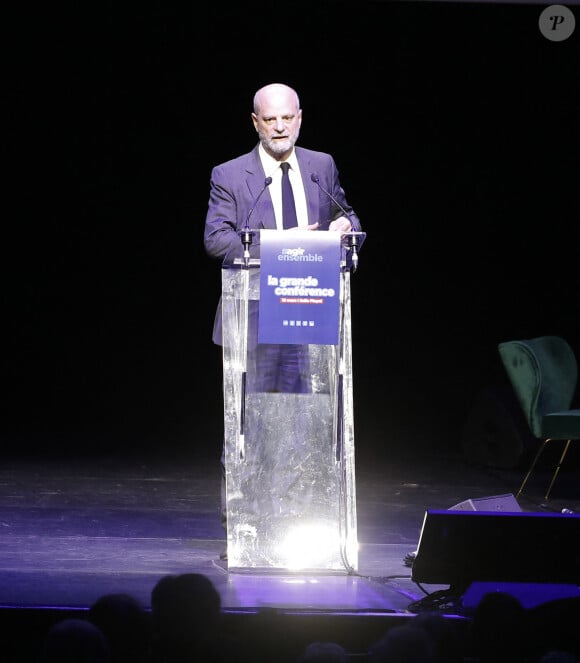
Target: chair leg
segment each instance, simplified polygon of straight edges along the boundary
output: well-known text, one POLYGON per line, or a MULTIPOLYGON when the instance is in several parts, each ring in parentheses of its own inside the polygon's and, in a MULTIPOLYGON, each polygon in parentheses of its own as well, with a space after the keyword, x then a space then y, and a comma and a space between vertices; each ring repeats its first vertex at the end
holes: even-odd
POLYGON ((558 463, 553 474, 552 478, 545 496, 545 498, 547 501, 555 481, 559 473, 562 464, 564 460, 571 442, 571 440, 567 440, 566 442, 558 463))
POLYGON ((549 440, 544 440, 541 445, 536 454, 522 482, 516 495, 516 499, 518 499, 522 492, 540 456, 546 445, 549 440))

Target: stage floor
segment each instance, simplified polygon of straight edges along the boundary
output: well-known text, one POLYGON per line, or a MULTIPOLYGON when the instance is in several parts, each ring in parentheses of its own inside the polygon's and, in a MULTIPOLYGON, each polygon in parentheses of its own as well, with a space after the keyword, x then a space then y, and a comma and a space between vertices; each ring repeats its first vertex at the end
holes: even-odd
MULTIPOLYGON (((411 605, 446 586, 417 585, 404 558, 416 549, 426 509, 448 509, 465 500, 515 494, 522 476, 522 469, 499 470, 470 464, 458 452, 400 451, 356 463, 359 562, 356 573, 298 574, 245 570, 232 571, 218 558, 226 543, 219 516, 219 459, 182 453, 176 457, 148 454, 48 458, 48 454, 5 459, 0 470, 0 607, 86 609, 104 593, 125 592, 136 596, 148 609, 152 587, 162 575, 198 572, 210 577, 219 591, 224 611, 251 611, 269 608, 290 611, 392 615, 409 615, 411 605)), ((548 505, 542 503, 541 493, 547 474, 541 470, 531 483, 528 495, 519 499, 520 510, 560 513, 563 508, 580 511, 580 489, 574 489, 576 470, 564 468, 548 505)), ((538 603, 561 590, 544 586, 539 596, 526 595, 526 602, 538 603)), ((464 609, 478 599, 478 592, 463 596, 464 609)))

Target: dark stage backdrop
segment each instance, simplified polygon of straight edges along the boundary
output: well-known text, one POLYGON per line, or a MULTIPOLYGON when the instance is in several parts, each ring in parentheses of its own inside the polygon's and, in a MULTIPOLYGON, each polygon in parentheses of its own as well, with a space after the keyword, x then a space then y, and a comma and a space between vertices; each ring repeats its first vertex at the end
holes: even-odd
POLYGON ((163 3, 131 8, 111 2, 17 13, 4 20, 7 74, 2 83, 7 113, 3 134, 8 168, 3 226, 3 391, 0 427, 3 453, 87 454, 144 449, 219 454, 221 441, 221 355, 209 339, 220 286, 220 266, 203 255, 202 238, 211 166, 252 148, 257 140, 250 118, 252 95, 259 86, 272 81, 288 82, 299 90, 304 114, 300 144, 334 154, 350 202, 358 211, 368 235, 353 283, 356 443, 362 457, 416 446, 459 448, 465 421, 480 391, 506 386, 496 347, 502 339, 548 334, 567 336, 580 356, 578 276, 579 31, 560 43, 547 40, 537 27, 542 5, 415 2, 356 2, 211 4, 203 9, 163 3))

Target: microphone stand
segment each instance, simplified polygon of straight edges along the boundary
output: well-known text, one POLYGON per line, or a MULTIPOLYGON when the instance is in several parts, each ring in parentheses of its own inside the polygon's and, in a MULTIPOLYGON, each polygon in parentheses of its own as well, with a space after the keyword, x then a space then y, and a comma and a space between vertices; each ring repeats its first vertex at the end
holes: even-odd
MULTIPOLYGON (((354 275, 358 267, 358 251, 367 233, 355 232, 347 233, 347 247, 349 248, 351 255, 351 271, 354 275)), ((350 219, 350 215, 341 204, 337 201, 335 197, 320 184, 320 179, 317 173, 311 173, 311 180, 318 186, 320 190, 328 196, 342 212, 344 216, 350 219)))
POLYGON ((248 214, 244 228, 240 232, 241 241, 244 248, 243 256, 244 264, 244 269, 249 269, 250 251, 250 247, 253 241, 253 238, 256 232, 250 228, 249 221, 261 197, 272 181, 272 177, 267 177, 264 182, 264 185, 254 202, 248 214))
POLYGON ((351 271, 353 274, 357 271, 358 265, 358 253, 359 245, 358 236, 354 233, 349 233, 347 236, 347 246, 350 250, 351 254, 351 271))
POLYGON ((242 244, 244 248, 243 257, 244 265, 244 269, 249 269, 250 251, 250 247, 253 241, 253 238, 255 234, 255 231, 251 230, 247 224, 240 234, 242 244))

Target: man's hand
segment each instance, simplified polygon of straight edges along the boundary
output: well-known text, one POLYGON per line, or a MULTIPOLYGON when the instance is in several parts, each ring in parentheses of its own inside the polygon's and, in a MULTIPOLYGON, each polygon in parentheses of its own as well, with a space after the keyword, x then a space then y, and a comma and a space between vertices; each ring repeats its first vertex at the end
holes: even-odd
POLYGON ((344 216, 342 216, 332 221, 329 225, 329 231, 339 231, 343 233, 351 232, 352 228, 352 224, 348 218, 344 216))

